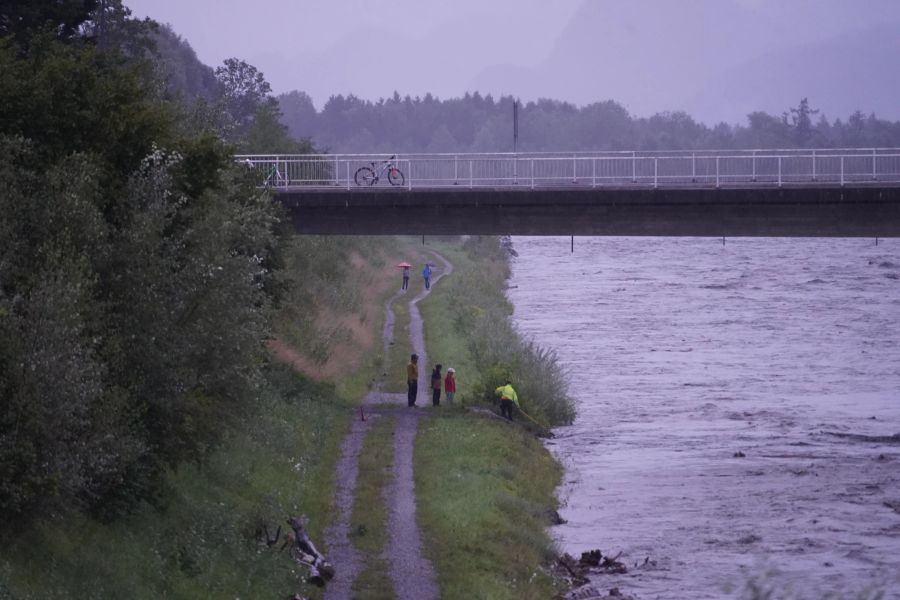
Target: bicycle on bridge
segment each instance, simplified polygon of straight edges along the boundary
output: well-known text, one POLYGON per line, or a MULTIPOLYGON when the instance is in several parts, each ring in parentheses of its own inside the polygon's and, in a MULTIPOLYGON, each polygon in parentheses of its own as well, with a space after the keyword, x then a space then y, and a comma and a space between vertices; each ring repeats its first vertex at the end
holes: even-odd
POLYGON ((280 170, 277 161, 261 164, 248 159, 244 159, 243 163, 247 168, 259 172, 260 176, 264 176, 262 186, 267 188, 274 187, 285 187, 289 184, 288 179, 280 170))
POLYGON ((390 184, 394 186, 402 186, 405 181, 404 175, 394 163, 396 155, 392 155, 388 160, 377 162, 371 162, 369 166, 362 166, 354 173, 354 180, 357 186, 361 186, 365 185, 370 186, 377 184, 381 177, 387 170, 387 178, 390 184))

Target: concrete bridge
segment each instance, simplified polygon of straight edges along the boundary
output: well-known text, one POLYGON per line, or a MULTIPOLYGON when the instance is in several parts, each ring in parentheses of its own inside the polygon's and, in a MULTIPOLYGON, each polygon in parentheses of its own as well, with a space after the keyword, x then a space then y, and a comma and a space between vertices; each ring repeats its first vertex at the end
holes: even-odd
POLYGON ((760 150, 700 152, 614 152, 514 154, 475 154, 238 156, 238 160, 253 168, 291 214, 297 232, 309 234, 465 234, 687 236, 900 237, 900 149, 824 149, 820 150, 760 150))

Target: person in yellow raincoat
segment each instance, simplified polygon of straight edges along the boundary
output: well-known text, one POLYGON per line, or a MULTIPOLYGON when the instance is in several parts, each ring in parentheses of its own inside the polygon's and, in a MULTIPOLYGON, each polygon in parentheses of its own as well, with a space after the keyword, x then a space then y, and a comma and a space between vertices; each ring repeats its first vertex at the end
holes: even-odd
POLYGON ((514 402, 516 407, 520 408, 518 398, 515 390, 511 384, 511 380, 507 378, 505 384, 495 389, 495 393, 500 396, 500 405, 501 415, 512 421, 512 408, 514 402))

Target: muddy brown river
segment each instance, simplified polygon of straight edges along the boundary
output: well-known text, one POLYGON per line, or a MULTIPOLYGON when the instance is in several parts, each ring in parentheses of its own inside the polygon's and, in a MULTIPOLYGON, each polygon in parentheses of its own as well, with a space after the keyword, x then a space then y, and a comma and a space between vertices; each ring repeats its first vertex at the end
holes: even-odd
POLYGON ((575 425, 558 429, 549 446, 568 471, 559 495, 566 524, 553 529, 561 550, 576 554, 593 547, 622 557, 630 573, 592 579, 599 590, 615 587, 642 600, 716 598, 900 598, 900 240, 860 239, 726 239, 668 238, 576 238, 572 254, 569 238, 513 238, 517 257, 508 293, 519 329, 540 344, 558 350, 580 412, 575 425))

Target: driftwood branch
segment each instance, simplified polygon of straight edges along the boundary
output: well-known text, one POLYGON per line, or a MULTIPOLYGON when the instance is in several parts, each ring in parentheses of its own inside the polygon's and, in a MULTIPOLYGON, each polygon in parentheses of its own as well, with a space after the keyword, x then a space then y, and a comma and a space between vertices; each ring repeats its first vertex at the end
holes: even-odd
POLYGON ((305 527, 306 517, 291 517, 287 522, 293 531, 293 535, 287 534, 292 539, 291 554, 295 561, 308 567, 310 572, 307 582, 322 587, 334 577, 335 569, 317 549, 309 537, 305 527))

